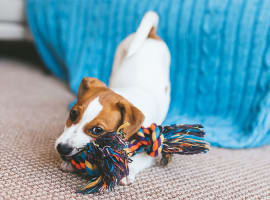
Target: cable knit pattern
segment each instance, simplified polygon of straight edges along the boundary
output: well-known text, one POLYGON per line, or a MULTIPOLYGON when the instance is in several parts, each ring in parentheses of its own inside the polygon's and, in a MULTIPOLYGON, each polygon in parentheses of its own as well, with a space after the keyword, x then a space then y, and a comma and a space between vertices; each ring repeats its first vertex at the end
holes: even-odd
POLYGON ((171 71, 172 93, 172 100, 166 123, 203 123, 207 132, 207 139, 213 145, 231 148, 238 148, 253 147, 270 144, 270 48, 270 2, 257 0, 248 1, 244 0, 226 0, 222 1, 210 0, 197 1, 193 0, 139 0, 106 1, 90 0, 60 0, 56 1, 46 0, 27 0, 27 7, 28 21, 38 49, 48 68, 57 76, 68 81, 72 91, 77 92, 80 81, 85 76, 94 76, 107 83, 110 75, 115 50, 120 41, 135 30, 146 11, 155 10, 160 16, 158 32, 168 45, 172 56, 171 71))

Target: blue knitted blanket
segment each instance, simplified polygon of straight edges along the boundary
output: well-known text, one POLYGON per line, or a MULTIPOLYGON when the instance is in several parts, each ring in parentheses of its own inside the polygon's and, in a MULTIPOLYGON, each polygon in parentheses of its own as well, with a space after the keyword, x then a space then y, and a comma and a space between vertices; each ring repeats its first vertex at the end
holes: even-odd
POLYGON ((207 139, 212 145, 231 148, 239 148, 256 147, 270 143, 270 1, 252 0, 203 0, 199 1, 193 0, 90 0, 28 0, 26 6, 29 26, 32 31, 37 48, 47 66, 56 76, 67 81, 72 91, 77 92, 80 81, 85 76, 96 77, 108 84, 115 50, 120 41, 135 30, 144 14, 147 10, 155 10, 160 16, 158 33, 168 45, 171 52, 172 60, 171 66, 172 100, 170 109, 165 124, 178 123, 203 123, 207 132, 207 139))

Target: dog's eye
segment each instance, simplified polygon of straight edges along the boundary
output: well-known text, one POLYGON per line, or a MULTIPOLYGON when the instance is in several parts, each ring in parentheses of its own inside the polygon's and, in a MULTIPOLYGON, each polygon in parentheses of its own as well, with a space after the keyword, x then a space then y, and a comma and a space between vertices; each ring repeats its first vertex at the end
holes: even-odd
POLYGON ((76 121, 77 117, 79 116, 79 112, 75 110, 71 110, 70 113, 70 119, 72 122, 76 121))
POLYGON ((103 131, 103 129, 97 126, 92 128, 89 130, 93 135, 98 135, 102 133, 103 131))

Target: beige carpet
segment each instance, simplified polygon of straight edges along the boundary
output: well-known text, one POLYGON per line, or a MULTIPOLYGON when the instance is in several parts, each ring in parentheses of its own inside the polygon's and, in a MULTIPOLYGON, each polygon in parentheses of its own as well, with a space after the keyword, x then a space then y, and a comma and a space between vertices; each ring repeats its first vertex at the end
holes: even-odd
POLYGON ((270 147, 247 150, 236 150, 212 149, 208 154, 192 156, 175 156, 171 164, 166 168, 154 167, 143 172, 138 175, 135 183, 131 186, 118 186, 114 192, 93 195, 83 195, 75 193, 77 187, 83 185, 87 181, 74 174, 64 173, 57 169, 60 161, 54 147, 54 141, 62 131, 67 114, 67 105, 73 98, 64 84, 53 78, 44 74, 32 67, 23 66, 19 63, 0 60, 0 157, 0 199, 103 199, 132 199, 136 200, 143 199, 219 199, 270 199, 270 147))

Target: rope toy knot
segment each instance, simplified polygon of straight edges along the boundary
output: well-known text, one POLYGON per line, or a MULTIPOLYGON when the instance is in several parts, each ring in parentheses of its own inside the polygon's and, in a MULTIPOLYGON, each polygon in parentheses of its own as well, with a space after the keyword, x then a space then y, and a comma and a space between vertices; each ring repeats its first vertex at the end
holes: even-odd
POLYGON ((149 155, 153 157, 157 157, 162 151, 164 137, 160 129, 156 124, 152 124, 150 127, 146 128, 142 127, 137 133, 134 138, 131 138, 131 140, 128 146, 128 150, 127 148, 128 153, 133 153, 133 155, 143 150, 149 155))

